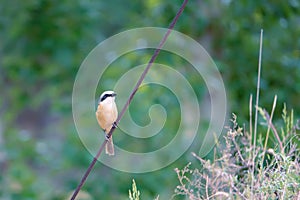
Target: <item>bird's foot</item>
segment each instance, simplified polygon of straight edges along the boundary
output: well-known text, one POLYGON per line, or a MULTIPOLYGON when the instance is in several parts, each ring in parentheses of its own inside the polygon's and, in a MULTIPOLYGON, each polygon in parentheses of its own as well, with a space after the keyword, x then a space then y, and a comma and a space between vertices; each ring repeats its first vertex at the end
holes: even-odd
POLYGON ((116 122, 113 122, 113 128, 118 128, 118 126, 116 122))
POLYGON ((109 141, 110 138, 108 134, 105 135, 105 140, 108 141, 109 141))

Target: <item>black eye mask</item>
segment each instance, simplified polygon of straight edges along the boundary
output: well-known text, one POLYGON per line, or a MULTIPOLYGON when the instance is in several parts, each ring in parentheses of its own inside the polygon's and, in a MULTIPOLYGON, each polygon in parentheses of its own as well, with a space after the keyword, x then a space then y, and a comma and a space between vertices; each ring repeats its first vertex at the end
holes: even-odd
POLYGON ((106 94, 102 96, 99 102, 105 101, 104 100, 108 97, 113 97, 117 95, 114 93, 112 94, 106 94))

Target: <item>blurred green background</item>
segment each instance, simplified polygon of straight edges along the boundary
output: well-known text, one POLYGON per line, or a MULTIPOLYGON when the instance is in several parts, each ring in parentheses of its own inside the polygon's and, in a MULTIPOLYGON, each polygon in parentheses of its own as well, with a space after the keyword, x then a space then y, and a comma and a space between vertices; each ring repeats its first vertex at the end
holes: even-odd
MULTIPOLYGON (((100 1, 65 0, 44 0, 12 1, 1 0, 0 7, 0 173, 0 199, 63 199, 68 197, 81 178, 92 158, 80 141, 74 125, 71 108, 73 83, 81 62, 98 43, 115 34, 133 28, 148 26, 167 27, 182 3, 178 0, 134 0, 125 2, 120 0, 100 1)), ((204 1, 191 0, 174 28, 200 42, 215 61, 222 75, 227 89, 229 113, 235 112, 243 123, 247 123, 249 95, 255 93, 256 84, 260 29, 264 28, 264 37, 260 105, 270 110, 274 96, 278 94, 278 100, 275 118, 280 116, 284 101, 288 108, 294 108, 297 115, 300 111, 300 0, 247 1, 216 0, 204 1)), ((170 166, 156 172, 141 174, 129 174, 113 170, 99 163, 95 167, 84 186, 83 198, 92 199, 127 199, 132 177, 136 180, 142 199, 152 199, 159 194, 162 199, 169 199, 178 183, 174 168, 180 168, 193 159, 189 151, 170 166)), ((109 69, 98 88, 97 95, 109 88, 121 76, 123 71, 148 61, 153 51, 147 51, 125 56, 120 66, 109 69)), ((200 76, 189 66, 185 68, 177 67, 192 84, 200 102, 205 98, 206 89, 200 76)), ((166 129, 171 133, 180 119, 177 100, 164 88, 155 89, 156 94, 166 93, 169 108, 174 108, 172 123, 166 123, 166 129)), ((137 93, 136 102, 148 100, 147 104, 156 103, 166 104, 166 99, 154 97, 152 85, 141 94, 137 93)), ((147 124, 148 117, 147 110, 130 107, 131 114, 139 125, 147 124)), ((170 66, 180 63, 184 65, 185 61, 162 52, 157 61, 170 66)), ((136 141, 132 147, 142 148, 136 141)), ((149 148, 155 145, 150 142, 146 144, 149 148)), ((169 135, 164 142, 170 141, 169 135)))

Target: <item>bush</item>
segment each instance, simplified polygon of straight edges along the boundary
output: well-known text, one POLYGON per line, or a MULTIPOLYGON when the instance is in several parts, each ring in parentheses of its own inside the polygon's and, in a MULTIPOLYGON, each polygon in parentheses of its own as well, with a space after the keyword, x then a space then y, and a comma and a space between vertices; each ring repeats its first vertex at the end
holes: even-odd
MULTIPOLYGON (((288 116, 285 108, 283 111, 283 117, 286 127, 281 129, 282 133, 278 141, 273 141, 273 146, 268 148, 263 144, 268 141, 268 136, 264 140, 260 137, 256 146, 252 145, 252 134, 239 126, 238 127, 237 118, 233 113, 232 127, 228 127, 227 133, 224 137, 225 145, 217 144, 215 148, 215 157, 213 161, 203 159, 193 153, 193 156, 201 163, 201 168, 192 168, 192 164, 188 163, 184 168, 180 170, 176 168, 175 171, 177 173, 179 184, 175 190, 175 196, 179 196, 183 195, 189 199, 300 199, 300 189, 299 191, 300 182, 299 147, 297 145, 297 139, 299 142, 299 133, 297 134, 299 127, 299 121, 293 126, 293 111, 289 117, 288 116), (277 144, 281 143, 283 149, 277 144)), ((268 119, 268 114, 265 110, 263 117, 269 121, 269 128, 275 126, 268 119)))

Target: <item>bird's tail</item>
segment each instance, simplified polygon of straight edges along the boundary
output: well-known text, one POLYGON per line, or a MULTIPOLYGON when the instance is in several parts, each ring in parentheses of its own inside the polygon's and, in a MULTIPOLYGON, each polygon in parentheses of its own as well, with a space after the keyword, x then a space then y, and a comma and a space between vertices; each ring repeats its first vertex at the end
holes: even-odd
POLYGON ((110 139, 107 141, 106 146, 106 154, 110 155, 110 156, 114 155, 114 149, 113 140, 111 136, 110 139))

